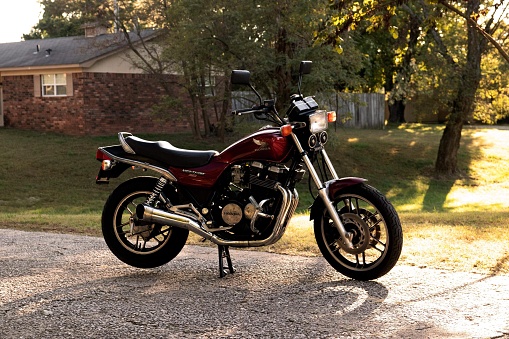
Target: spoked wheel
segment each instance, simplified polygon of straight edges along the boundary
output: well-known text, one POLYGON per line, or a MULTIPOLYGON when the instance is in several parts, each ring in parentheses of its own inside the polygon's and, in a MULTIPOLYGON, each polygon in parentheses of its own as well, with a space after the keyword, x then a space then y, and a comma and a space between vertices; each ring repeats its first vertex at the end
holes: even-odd
POLYGON ((399 258, 402 248, 403 239, 402 230, 399 218, 391 203, 377 190, 365 183, 347 187, 340 191, 334 201, 335 206, 347 232, 351 233, 354 249, 345 249, 338 232, 325 209, 319 218, 315 218, 314 225, 315 237, 321 252, 330 265, 343 274, 351 278, 359 280, 371 280, 382 276, 391 270, 399 258))
POLYGON ((138 219, 135 212, 138 205, 146 202, 157 182, 157 178, 145 177, 138 177, 123 183, 114 190, 104 206, 102 218, 102 229, 104 238, 108 246, 114 255, 122 261, 132 266, 143 268, 157 267, 171 261, 182 249, 186 242, 189 231, 184 229, 153 223, 149 223, 138 219))

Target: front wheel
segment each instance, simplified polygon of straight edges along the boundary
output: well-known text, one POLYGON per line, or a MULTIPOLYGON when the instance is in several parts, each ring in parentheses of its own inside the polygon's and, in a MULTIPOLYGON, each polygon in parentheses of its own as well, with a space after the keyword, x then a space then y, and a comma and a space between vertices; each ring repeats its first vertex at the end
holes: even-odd
POLYGON ((363 183, 342 189, 337 195, 333 203, 346 230, 352 234, 354 246, 361 249, 360 251, 346 251, 343 247, 339 233, 330 218, 326 209, 314 219, 314 232, 317 243, 322 254, 331 266, 344 275, 357 280, 370 280, 378 278, 389 272, 395 265, 402 251, 403 237, 401 225, 398 215, 391 203, 376 189, 363 183))
MULTIPOLYGON (((138 177, 129 180, 118 186, 111 194, 104 207, 102 217, 102 228, 103 236, 109 248, 115 256, 128 265, 141 268, 153 268, 167 263, 177 256, 186 243, 189 231, 185 229, 138 220, 135 213, 137 205, 145 203, 157 183, 157 179, 152 177, 138 177)), ((174 192, 166 190, 167 197, 174 203, 174 192)))

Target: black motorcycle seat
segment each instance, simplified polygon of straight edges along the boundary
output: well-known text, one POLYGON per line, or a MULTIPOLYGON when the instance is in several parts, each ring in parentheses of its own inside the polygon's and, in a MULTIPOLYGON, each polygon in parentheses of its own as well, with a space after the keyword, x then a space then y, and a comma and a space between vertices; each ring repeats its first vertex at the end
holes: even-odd
POLYGON ((125 142, 129 145, 136 154, 152 159, 156 160, 170 167, 185 168, 194 168, 203 166, 209 163, 213 156, 220 154, 215 150, 202 151, 181 149, 176 147, 165 141, 149 141, 133 136, 129 136, 125 138, 125 142))

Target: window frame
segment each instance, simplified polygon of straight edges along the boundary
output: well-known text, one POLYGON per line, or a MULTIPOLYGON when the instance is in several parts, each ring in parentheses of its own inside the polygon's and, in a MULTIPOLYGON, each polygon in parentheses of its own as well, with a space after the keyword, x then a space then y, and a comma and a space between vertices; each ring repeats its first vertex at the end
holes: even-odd
POLYGON ((64 73, 48 73, 44 74, 40 74, 41 97, 65 97, 69 96, 68 93, 68 83, 67 78, 68 74, 64 73), (65 90, 65 94, 58 94, 58 88, 62 86, 65 90), (52 82, 45 83, 46 76, 52 76, 52 82), (63 74, 63 81, 58 81, 56 77, 63 74), (48 94, 48 88, 52 88, 53 94, 48 94))
POLYGON ((204 86, 204 92, 206 97, 215 97, 216 79, 214 76, 208 76, 210 77, 205 77, 204 86))

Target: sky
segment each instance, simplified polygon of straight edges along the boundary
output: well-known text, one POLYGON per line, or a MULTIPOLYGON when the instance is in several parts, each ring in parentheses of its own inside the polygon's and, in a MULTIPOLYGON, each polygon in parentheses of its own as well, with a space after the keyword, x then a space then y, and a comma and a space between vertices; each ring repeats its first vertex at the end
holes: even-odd
POLYGON ((30 32, 31 28, 38 22, 41 11, 41 8, 37 0, 0 0, 0 43, 21 41, 22 35, 30 32))

